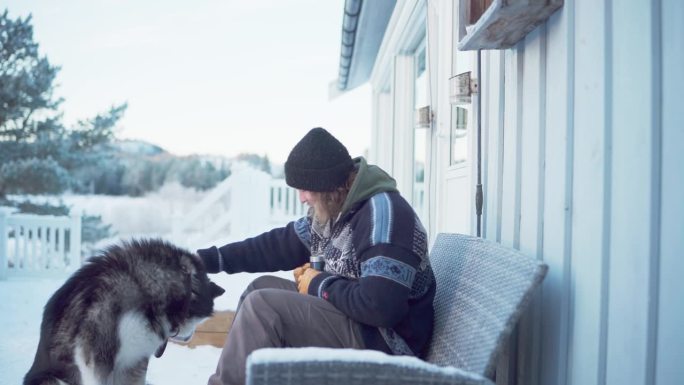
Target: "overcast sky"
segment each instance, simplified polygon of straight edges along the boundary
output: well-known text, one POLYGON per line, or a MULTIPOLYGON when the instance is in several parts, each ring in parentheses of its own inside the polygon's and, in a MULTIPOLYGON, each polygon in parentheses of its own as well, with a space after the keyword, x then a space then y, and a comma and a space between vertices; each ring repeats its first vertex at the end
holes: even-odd
POLYGON ((33 13, 34 38, 53 64, 62 67, 57 79, 57 94, 65 98, 62 108, 66 124, 92 116, 122 102, 128 102, 129 108, 121 123, 119 137, 141 139, 155 143, 176 154, 202 153, 231 156, 241 152, 268 154, 272 161, 282 163, 293 145, 312 127, 324 126, 346 144, 352 156, 360 155, 369 147, 371 94, 367 85, 330 101, 328 97, 328 84, 337 78, 343 0, 16 0, 3 1, 12 18, 33 13))

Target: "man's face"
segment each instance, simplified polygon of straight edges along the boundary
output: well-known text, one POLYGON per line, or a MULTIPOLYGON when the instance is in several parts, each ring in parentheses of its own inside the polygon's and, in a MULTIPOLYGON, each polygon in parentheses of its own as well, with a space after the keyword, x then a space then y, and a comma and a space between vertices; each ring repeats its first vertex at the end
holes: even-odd
POLYGON ((298 190, 300 202, 305 203, 310 207, 314 208, 314 215, 319 221, 324 222, 328 220, 328 216, 325 207, 322 203, 321 198, 321 193, 304 190, 298 190))
POLYGON ((299 194, 299 198, 301 203, 305 203, 311 207, 314 207, 315 203, 318 202, 319 198, 319 194, 310 191, 304 190, 298 190, 299 194))

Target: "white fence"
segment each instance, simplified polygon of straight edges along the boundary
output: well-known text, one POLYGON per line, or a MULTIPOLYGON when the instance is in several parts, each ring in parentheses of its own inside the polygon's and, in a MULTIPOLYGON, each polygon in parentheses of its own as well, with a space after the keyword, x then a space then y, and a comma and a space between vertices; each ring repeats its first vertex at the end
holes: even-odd
POLYGON ((11 214, 0 210, 0 280, 10 276, 59 274, 73 271, 81 265, 80 249, 81 245, 81 216, 67 217, 48 216, 27 214, 11 214))
POLYGON ((307 207, 300 202, 297 190, 287 185, 284 179, 272 179, 269 186, 270 196, 270 200, 269 204, 270 210, 270 222, 275 225, 284 223, 303 216, 307 214, 307 207))

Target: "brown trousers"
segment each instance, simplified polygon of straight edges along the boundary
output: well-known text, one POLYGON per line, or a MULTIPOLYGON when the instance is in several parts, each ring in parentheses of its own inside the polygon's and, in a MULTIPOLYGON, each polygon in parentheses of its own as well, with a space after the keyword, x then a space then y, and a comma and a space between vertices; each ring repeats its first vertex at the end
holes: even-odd
POLYGON ((359 324, 348 317, 325 300, 309 295, 305 295, 298 293, 295 282, 272 276, 263 276, 254 280, 241 296, 235 318, 224 345, 215 373, 209 378, 208 385, 243 385, 245 381, 245 366, 248 355, 256 349, 268 347, 323 347, 364 349, 364 344, 361 337, 359 324))

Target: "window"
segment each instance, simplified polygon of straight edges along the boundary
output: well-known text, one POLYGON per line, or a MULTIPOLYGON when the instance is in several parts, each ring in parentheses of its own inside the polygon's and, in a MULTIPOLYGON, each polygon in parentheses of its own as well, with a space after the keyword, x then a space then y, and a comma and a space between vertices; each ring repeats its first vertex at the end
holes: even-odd
MULTIPOLYGON (((412 205, 423 222, 425 219, 424 215, 425 197, 425 179, 426 155, 427 138, 429 133, 428 127, 422 125, 418 123, 418 119, 415 119, 416 123, 414 132, 413 200, 412 205)), ((414 112, 418 117, 421 109, 427 106, 429 111, 429 95, 428 80, 426 68, 426 57, 425 42, 423 42, 416 51, 415 60, 414 91, 414 112)))
POLYGON ((467 141, 468 111, 466 108, 459 106, 452 106, 451 112, 452 114, 451 118, 450 141, 450 165, 453 166, 465 162, 467 159, 467 141))

